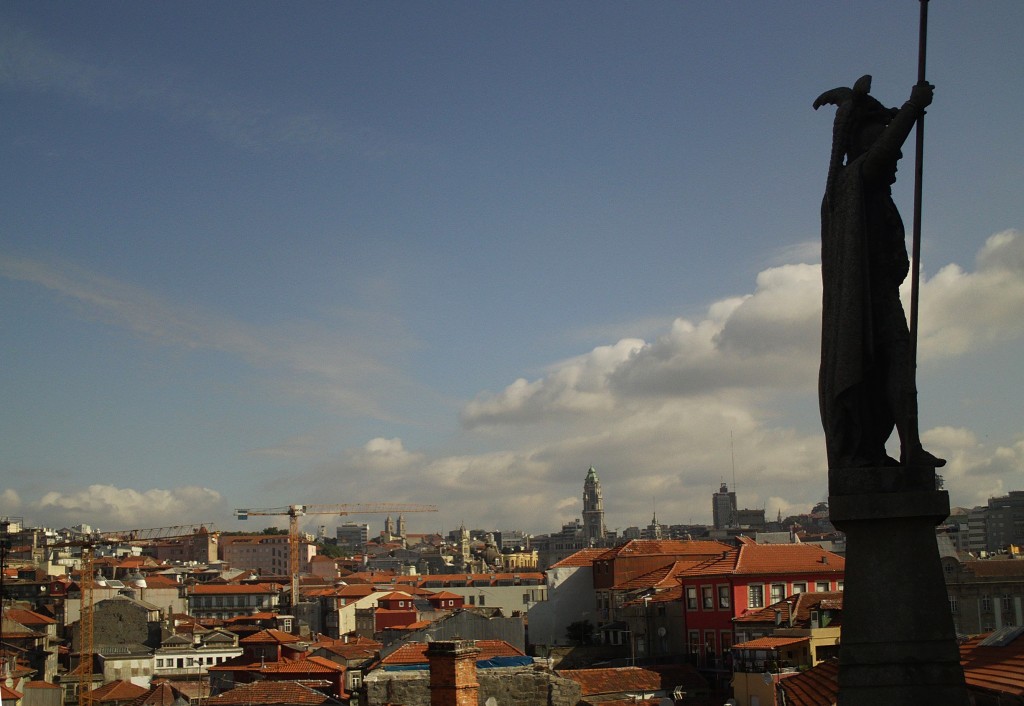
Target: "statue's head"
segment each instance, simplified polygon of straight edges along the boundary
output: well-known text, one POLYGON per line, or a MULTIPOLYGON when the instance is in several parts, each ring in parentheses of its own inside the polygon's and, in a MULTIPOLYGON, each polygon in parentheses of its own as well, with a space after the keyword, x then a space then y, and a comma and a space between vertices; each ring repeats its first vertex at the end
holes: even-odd
POLYGON ((829 175, 830 184, 837 168, 842 165, 844 160, 848 162, 860 156, 875 142, 898 111, 896 108, 887 108, 870 94, 871 76, 866 74, 856 81, 852 88, 840 87, 824 92, 812 103, 815 110, 825 104, 838 106, 833 127, 833 144, 829 175))

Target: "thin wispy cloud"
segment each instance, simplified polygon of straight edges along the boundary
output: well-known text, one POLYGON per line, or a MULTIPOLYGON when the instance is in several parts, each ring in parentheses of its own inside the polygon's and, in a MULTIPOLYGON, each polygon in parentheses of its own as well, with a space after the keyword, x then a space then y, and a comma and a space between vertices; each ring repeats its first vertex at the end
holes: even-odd
POLYGON ((158 345, 194 350, 214 350, 237 356, 253 368, 262 370, 268 384, 276 387, 281 393, 312 399, 330 407, 373 418, 392 419, 396 414, 388 402, 402 390, 422 394, 422 388, 408 380, 403 373, 387 361, 404 342, 411 345, 411 338, 398 335, 380 342, 382 348, 373 351, 368 344, 378 337, 353 332, 347 338, 313 324, 292 324, 280 329, 259 327, 209 312, 195 306, 169 302, 141 287, 109 278, 70 264, 54 264, 0 253, 0 277, 33 284, 59 295, 84 316, 125 330, 158 345))
POLYGON ((0 86, 15 90, 50 94, 85 103, 94 108, 109 111, 143 111, 156 119, 196 126, 211 135, 246 151, 259 152, 278 147, 300 150, 311 156, 351 154, 370 159, 382 159, 410 153, 421 153, 424 148, 408 140, 383 133, 371 125, 347 123, 344 118, 312 107, 281 106, 224 86, 213 85, 207 78, 190 75, 176 67, 122 66, 103 64, 89 57, 77 57, 53 47, 25 30, 0 24, 0 86))

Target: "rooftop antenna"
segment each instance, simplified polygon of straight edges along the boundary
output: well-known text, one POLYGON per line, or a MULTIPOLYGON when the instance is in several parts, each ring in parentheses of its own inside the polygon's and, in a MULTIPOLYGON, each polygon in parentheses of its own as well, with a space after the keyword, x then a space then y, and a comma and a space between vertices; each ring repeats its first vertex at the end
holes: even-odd
POLYGON ((732 469, 733 491, 734 493, 737 492, 736 473, 735 461, 734 444, 733 432, 734 431, 730 430, 730 445, 731 463, 732 469))

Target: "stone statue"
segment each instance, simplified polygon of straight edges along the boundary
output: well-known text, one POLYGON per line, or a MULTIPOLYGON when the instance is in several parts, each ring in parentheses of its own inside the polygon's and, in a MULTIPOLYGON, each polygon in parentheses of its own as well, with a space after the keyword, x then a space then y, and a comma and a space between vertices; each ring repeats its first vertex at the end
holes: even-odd
POLYGON ((933 96, 933 85, 923 82, 914 86, 909 100, 900 108, 887 108, 870 95, 871 76, 863 76, 850 88, 840 87, 823 93, 813 104, 815 109, 826 103, 837 106, 830 163, 821 213, 823 312, 819 402, 830 469, 905 465, 939 467, 946 462, 923 450, 919 437, 915 370, 909 330, 898 291, 909 270, 904 225, 891 196, 902 145, 933 96), (887 455, 885 445, 895 426, 901 441, 901 457, 898 462, 887 455))

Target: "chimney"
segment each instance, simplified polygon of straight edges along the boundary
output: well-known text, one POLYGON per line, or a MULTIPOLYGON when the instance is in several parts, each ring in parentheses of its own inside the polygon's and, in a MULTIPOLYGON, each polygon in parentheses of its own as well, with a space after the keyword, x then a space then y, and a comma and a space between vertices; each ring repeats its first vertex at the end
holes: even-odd
POLYGON ((452 641, 436 641, 429 643, 426 652, 430 669, 430 682, 431 706, 478 706, 479 685, 476 672, 476 657, 481 651, 473 641, 461 640, 452 641))

